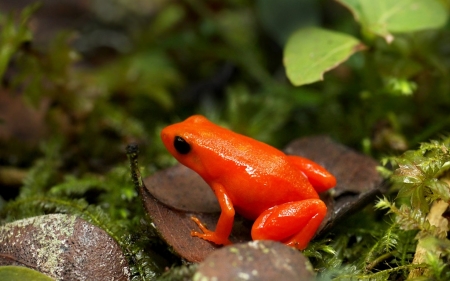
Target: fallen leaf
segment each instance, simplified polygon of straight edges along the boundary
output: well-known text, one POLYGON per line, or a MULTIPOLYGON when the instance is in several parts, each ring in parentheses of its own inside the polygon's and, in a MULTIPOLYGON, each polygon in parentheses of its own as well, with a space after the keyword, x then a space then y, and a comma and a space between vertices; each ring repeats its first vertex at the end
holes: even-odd
POLYGON ((117 243, 103 230, 73 215, 51 214, 17 221, 0 226, 0 265, 7 265, 24 266, 41 272, 54 279, 61 280, 103 280, 107 281, 116 280, 129 280, 129 272, 128 265, 117 243))
POLYGON ((220 211, 220 207, 214 194, 209 186, 199 175, 183 165, 179 164, 167 169, 158 171, 152 176, 145 179, 145 184, 149 192, 161 202, 175 209, 190 212, 201 212, 208 213, 220 211), (189 186, 189 190, 185 188, 189 186))
MULTIPOLYGON (((211 252, 221 247, 207 241, 191 236, 191 230, 199 230, 198 226, 191 220, 192 215, 198 218, 212 230, 215 228, 220 213, 199 213, 177 210, 162 203, 157 199, 146 189, 141 189, 140 192, 144 206, 153 223, 160 236, 169 244, 173 251, 186 260, 193 262, 200 262, 211 252)), ((250 241, 250 233, 251 223, 239 216, 236 216, 232 234, 229 239, 233 242, 250 241)), ((185 186, 186 190, 190 190, 190 186, 185 186)))

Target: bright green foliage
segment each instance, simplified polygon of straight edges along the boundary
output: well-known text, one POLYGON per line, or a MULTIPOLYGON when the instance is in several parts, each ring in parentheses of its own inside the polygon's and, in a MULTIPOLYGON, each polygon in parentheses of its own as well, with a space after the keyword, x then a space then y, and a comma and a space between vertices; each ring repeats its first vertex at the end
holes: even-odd
POLYGON ((350 57, 355 52, 363 48, 363 45, 355 38, 351 36, 318 28, 307 28, 296 31, 289 39, 284 50, 284 62, 286 69, 287 75, 291 82, 297 86, 323 80, 323 73, 333 68, 350 57))
POLYGON ((442 281, 449 280, 450 276, 450 270, 448 270, 448 260, 450 257, 450 241, 447 239, 439 239, 432 237, 428 237, 424 239, 422 244, 424 248, 431 252, 437 251, 440 255, 434 255, 430 254, 426 255, 426 261, 428 268, 430 272, 429 276, 420 277, 416 280, 422 281, 423 280, 435 280, 442 281))
POLYGON ((450 243, 447 237, 447 230, 430 224, 427 218, 430 204, 438 200, 449 201, 448 194, 450 188, 446 182, 441 179, 449 170, 450 156, 449 150, 450 143, 450 136, 438 141, 432 141, 421 144, 420 149, 405 152, 402 156, 388 158, 384 161, 393 164, 395 169, 389 175, 393 185, 392 191, 397 191, 399 199, 397 204, 391 202, 386 198, 380 199, 375 206, 378 209, 387 209, 393 220, 392 224, 370 222, 363 219, 367 220, 368 214, 358 214, 354 218, 343 223, 342 232, 334 240, 336 256, 342 262, 324 265, 327 269, 320 274, 322 280, 390 280, 394 276, 402 275, 405 279, 411 270, 419 268, 426 269, 431 279, 417 279, 421 280, 446 280, 450 274, 449 269, 445 266, 448 256, 448 250, 442 250, 450 243), (427 241, 422 243, 427 251, 425 264, 412 264, 417 239, 427 241), (356 241, 351 248, 347 248, 350 237, 355 237, 356 241), (345 266, 343 262, 344 258, 352 261, 352 267, 345 266), (383 268, 383 264, 389 264, 389 269, 383 268), (399 198, 407 193, 406 200, 399 198), (370 236, 376 239, 369 242, 370 236), (446 253, 440 256, 435 253, 446 253), (353 224, 357 225, 356 229, 353 224))
POLYGON ((430 203, 439 199, 447 202, 450 201, 450 190, 448 184, 439 179, 450 167, 450 138, 447 137, 441 141, 432 141, 428 143, 423 143, 418 150, 405 152, 402 156, 398 157, 388 158, 384 161, 389 161, 397 167, 391 177, 394 184, 394 188, 398 190, 398 196, 409 198, 412 208, 425 214, 428 212, 430 203))
POLYGON ((395 39, 391 33, 401 33, 418 31, 425 29, 440 28, 446 23, 448 16, 443 6, 439 0, 379 0, 375 1, 367 0, 337 0, 349 8, 355 17, 360 23, 365 31, 373 33, 385 38, 389 43, 395 39))
MULTIPOLYGON (((448 18, 448 14, 443 5, 437 0, 402 0, 398 1, 386 0, 340 0, 339 2, 349 8, 362 28, 365 41, 374 47, 375 35, 381 36, 389 43, 394 42, 394 36, 390 33, 403 33, 414 32, 426 29, 436 29, 444 26, 448 18)), ((335 68, 363 46, 358 39, 346 34, 314 28, 303 28, 292 34, 284 50, 284 61, 288 78, 294 85, 298 86, 318 81, 323 79, 323 73, 335 68)), ((405 94, 411 94, 417 86, 401 77, 389 77, 388 83, 395 92, 401 92, 405 94)))
MULTIPOLYGON (((449 171, 450 165, 450 137, 446 137, 439 141, 432 141, 421 144, 419 149, 412 151, 407 151, 403 155, 386 159, 385 163, 390 163, 394 165, 395 169, 390 178, 393 183, 393 188, 398 191, 398 203, 392 203, 386 198, 380 199, 375 206, 377 209, 385 209, 391 214, 394 221, 391 227, 394 231, 396 228, 406 231, 417 231, 416 239, 421 241, 420 245, 426 249, 426 263, 420 266, 426 267, 428 271, 427 275, 434 279, 419 278, 418 280, 446 280, 450 275, 450 271, 444 265, 448 257, 448 252, 444 250, 445 255, 438 255, 445 249, 441 245, 448 245, 450 242, 447 238, 447 230, 437 226, 430 224, 427 217, 432 203, 442 199, 445 202, 449 202, 449 196, 450 188, 448 184, 440 178, 449 171)), ((402 244, 403 239, 395 239, 395 243, 402 244)), ((409 259, 402 259, 400 265, 405 264, 409 259)), ((405 253, 404 251, 396 247, 398 253, 405 253)), ((384 238, 376 242, 381 243, 384 238)), ((390 244, 389 248, 395 244, 390 244)))
MULTIPOLYGON (((328 254, 322 253, 322 256, 317 256, 317 260, 315 264, 320 270, 318 280, 388 280, 393 276, 407 276, 409 271, 415 268, 420 268, 424 265, 416 265, 410 264, 412 260, 416 245, 416 231, 402 231, 396 223, 390 225, 384 221, 378 221, 373 218, 374 213, 368 207, 364 211, 349 218, 342 222, 333 232, 334 234, 329 246, 335 250, 335 254, 328 254)), ((314 242, 309 248, 314 248, 314 242)))
POLYGON ((448 260, 448 247, 447 230, 431 225, 427 218, 430 204, 438 200, 449 201, 447 197, 450 187, 439 178, 449 170, 450 156, 449 152, 450 142, 450 136, 440 140, 422 144, 419 149, 407 152, 400 156, 385 159, 397 168, 389 175, 394 184, 391 192, 398 191, 399 196, 407 194, 408 200, 399 198, 397 203, 390 202, 387 198, 379 199, 375 206, 376 209, 388 210, 387 214, 391 214, 392 223, 378 223, 367 219, 371 213, 356 214, 354 219, 345 223, 345 228, 339 229, 332 245, 337 253, 337 259, 341 260, 341 264, 322 262, 327 269, 320 273, 320 280, 392 280, 401 276, 406 279, 410 271, 419 268, 427 270, 427 276, 416 280, 445 280, 450 276, 450 272, 445 265, 448 260), (424 263, 412 264, 416 249, 417 239, 421 241, 420 245, 425 248, 428 253, 424 263), (352 236, 356 240, 350 248, 347 247, 352 236), (347 263, 342 262, 346 259, 347 263))
POLYGON ((422 235, 425 235, 443 238, 446 236, 446 231, 438 228, 430 224, 425 215, 419 209, 415 209, 402 204, 400 208, 397 208, 394 204, 390 203, 387 199, 381 199, 375 206, 376 208, 383 209, 388 209, 391 213, 395 214, 396 223, 404 230, 420 230, 422 233, 422 235))
POLYGON ((396 232, 397 228, 397 225, 393 224, 386 230, 378 241, 371 247, 366 256, 364 260, 364 264, 366 264, 366 269, 371 269, 375 267, 381 258, 384 258, 384 254, 391 255, 398 245, 399 241, 399 236, 396 232))

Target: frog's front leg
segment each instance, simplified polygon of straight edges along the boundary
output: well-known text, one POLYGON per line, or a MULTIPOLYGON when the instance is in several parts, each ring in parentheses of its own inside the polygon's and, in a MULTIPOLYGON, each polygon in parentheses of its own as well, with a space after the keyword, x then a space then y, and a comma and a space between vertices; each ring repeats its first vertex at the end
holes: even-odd
POLYGON ((296 248, 302 250, 306 248, 309 242, 313 237, 326 214, 327 210, 326 205, 319 199, 307 199, 305 200, 285 203, 271 208, 265 211, 258 217, 253 225, 251 234, 254 240, 272 240, 279 241, 296 248))
POLYGON ((198 218, 194 217, 190 218, 199 226, 203 233, 192 231, 190 235, 201 238, 205 240, 213 242, 219 245, 226 245, 231 244, 228 238, 231 232, 234 220, 235 212, 233 205, 225 190, 223 186, 219 184, 213 184, 212 188, 218 200, 221 209, 221 213, 216 227, 215 231, 210 231, 202 224, 198 218))

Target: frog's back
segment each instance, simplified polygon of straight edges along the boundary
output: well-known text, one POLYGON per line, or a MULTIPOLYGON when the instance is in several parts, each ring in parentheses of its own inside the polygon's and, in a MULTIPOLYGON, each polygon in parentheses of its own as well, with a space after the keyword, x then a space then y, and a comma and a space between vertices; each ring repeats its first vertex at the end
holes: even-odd
POLYGON ((249 166, 224 173, 216 181, 224 187, 232 201, 238 213, 250 219, 255 219, 263 211, 267 209, 283 203, 308 199, 318 199, 319 197, 317 193, 302 172, 291 166, 290 164, 280 160, 277 164, 265 162, 263 165, 257 165, 249 166))
POLYGON ((162 133, 163 140, 168 148, 178 161, 197 172, 211 187, 215 184, 221 184, 226 190, 238 212, 248 218, 253 219, 264 210, 279 204, 311 198, 318 198, 317 194, 303 173, 293 166, 284 153, 274 147, 224 128, 218 126, 201 116, 192 116, 184 121, 165 128, 162 133), (181 137, 189 146, 189 152, 185 154, 178 153, 171 145, 176 136, 181 137))
POLYGON ((256 173, 267 174, 279 172, 280 169, 284 169, 287 163, 285 154, 279 150, 267 144, 210 123, 197 131, 199 135, 195 140, 198 150, 199 158, 214 164, 210 166, 211 173, 215 175, 218 173, 222 174, 228 170, 231 172, 236 172, 244 168, 249 175, 256 173))
POLYGON ((203 177, 210 185, 215 182, 220 183, 226 190, 238 213, 250 219, 254 219, 263 211, 273 206, 288 202, 320 197, 311 185, 306 177, 296 166, 292 165, 284 153, 269 145, 222 128, 226 131, 214 130, 214 134, 200 138, 203 154, 202 159, 208 159, 212 164, 207 166, 208 172, 203 177))

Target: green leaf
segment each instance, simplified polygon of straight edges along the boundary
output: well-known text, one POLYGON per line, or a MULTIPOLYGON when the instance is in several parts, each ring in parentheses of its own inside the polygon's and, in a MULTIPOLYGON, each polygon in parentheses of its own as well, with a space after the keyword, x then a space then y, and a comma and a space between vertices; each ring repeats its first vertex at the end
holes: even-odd
POLYGON ((447 202, 450 200, 450 189, 448 184, 444 181, 433 178, 427 181, 427 185, 432 191, 436 198, 435 200, 441 199, 447 202))
POLYGON ((42 281, 52 281, 53 279, 35 270, 20 266, 0 266, 0 280, 17 281, 27 280, 42 281))
POLYGON ((348 8, 353 14, 356 20, 360 22, 364 30, 368 31, 385 38, 386 42, 393 42, 394 36, 390 33, 397 33, 412 32, 422 30, 442 27, 446 23, 448 15, 443 5, 437 0, 345 0, 336 0, 348 8))
POLYGON ((312 83, 323 79, 323 73, 334 68, 354 53, 364 48, 361 42, 354 37, 340 33, 326 30, 314 27, 301 29, 294 33, 289 39, 284 51, 284 62, 288 78, 294 85, 299 86, 305 84, 312 83))

